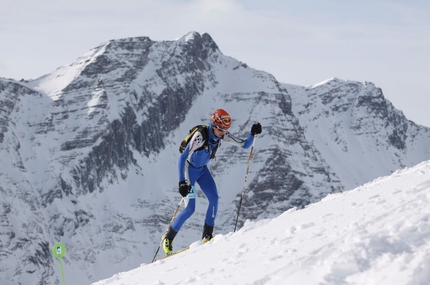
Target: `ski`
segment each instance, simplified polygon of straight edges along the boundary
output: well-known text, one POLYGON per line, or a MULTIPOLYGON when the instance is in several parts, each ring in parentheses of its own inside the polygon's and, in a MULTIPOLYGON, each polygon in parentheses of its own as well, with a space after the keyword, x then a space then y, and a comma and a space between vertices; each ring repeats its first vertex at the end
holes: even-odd
POLYGON ((154 262, 159 261, 159 260, 163 260, 173 256, 181 253, 186 251, 190 249, 190 247, 185 247, 187 248, 184 248, 169 255, 167 255, 158 259, 154 259, 153 263, 154 262))
POLYGON ((192 247, 198 246, 214 240, 214 237, 213 237, 209 240, 203 239, 203 240, 195 242, 189 246, 173 253, 169 255, 167 255, 158 259, 154 258, 155 259, 151 262, 153 263, 157 261, 166 259, 175 255, 177 255, 184 252, 188 250, 192 247))

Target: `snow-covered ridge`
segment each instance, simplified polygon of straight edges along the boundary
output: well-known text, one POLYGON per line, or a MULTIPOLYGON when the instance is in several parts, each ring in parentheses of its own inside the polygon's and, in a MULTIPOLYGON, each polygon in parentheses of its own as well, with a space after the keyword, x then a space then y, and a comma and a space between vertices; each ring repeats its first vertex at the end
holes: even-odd
POLYGON ((313 142, 322 154, 325 160, 333 169, 347 189, 351 189, 362 183, 387 174, 387 168, 391 171, 408 166, 412 166, 419 162, 419 157, 427 157, 430 153, 425 137, 429 136, 430 129, 416 124, 406 119, 401 111, 394 108, 392 104, 384 98, 382 90, 369 82, 346 81, 335 78, 309 88, 298 89, 285 84, 294 104, 293 111, 305 131, 307 139, 313 142))
POLYGON ((204 245, 194 246, 187 252, 150 264, 143 264, 137 269, 116 274, 110 278, 92 284, 95 285, 109 285, 168 284, 274 284, 301 284, 306 285, 329 284, 364 284, 368 285, 401 284, 426 284, 430 278, 430 160, 413 167, 400 170, 387 177, 382 177, 348 192, 330 195, 302 210, 291 209, 275 218, 253 222, 249 221, 237 232, 216 236, 214 241, 204 245))

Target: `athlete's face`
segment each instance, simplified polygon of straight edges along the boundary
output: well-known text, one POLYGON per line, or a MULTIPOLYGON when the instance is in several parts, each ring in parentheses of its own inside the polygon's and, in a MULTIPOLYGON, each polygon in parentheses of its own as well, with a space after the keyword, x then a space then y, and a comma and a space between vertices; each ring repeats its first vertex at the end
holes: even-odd
POLYGON ((214 126, 213 131, 216 137, 217 136, 219 138, 223 136, 225 132, 224 130, 219 129, 215 127, 214 126))

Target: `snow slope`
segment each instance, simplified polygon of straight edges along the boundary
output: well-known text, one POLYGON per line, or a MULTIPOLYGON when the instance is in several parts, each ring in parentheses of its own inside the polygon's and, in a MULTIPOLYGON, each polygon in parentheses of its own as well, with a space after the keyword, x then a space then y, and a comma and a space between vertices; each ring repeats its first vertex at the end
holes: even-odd
MULTIPOLYGON (((95 285, 149 284, 153 285, 184 284, 375 284, 429 284, 430 276, 430 160, 414 167, 396 171, 390 176, 382 177, 348 192, 330 195, 318 203, 312 204, 302 210, 290 210, 273 219, 262 220, 257 222, 248 222, 237 232, 224 235, 217 235, 215 240, 207 244, 201 245, 197 242, 193 243, 190 250, 179 255, 150 264, 142 264, 139 268, 126 272, 119 273, 107 279, 92 284, 95 285)), ((67 268, 64 269, 67 281, 67 268)))

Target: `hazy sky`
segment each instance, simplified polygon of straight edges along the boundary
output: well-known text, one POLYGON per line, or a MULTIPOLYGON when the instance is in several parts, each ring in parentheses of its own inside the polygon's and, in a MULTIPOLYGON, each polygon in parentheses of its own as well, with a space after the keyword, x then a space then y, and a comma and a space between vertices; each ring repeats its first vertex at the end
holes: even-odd
POLYGON ((382 88, 385 96, 397 108, 403 111, 407 118, 425 126, 430 126, 430 0, 383 1, 373 0, 310 0, 306 1, 286 0, 197 0, 193 1, 177 0, 73 0, 0 0, 0 77, 19 79, 35 78, 51 72, 63 65, 67 65, 101 43, 114 39, 141 36, 147 36, 154 40, 173 40, 193 31, 210 34, 224 54, 246 63, 251 67, 271 73, 281 82, 305 86, 312 85, 333 77, 348 80, 369 81, 382 88))

